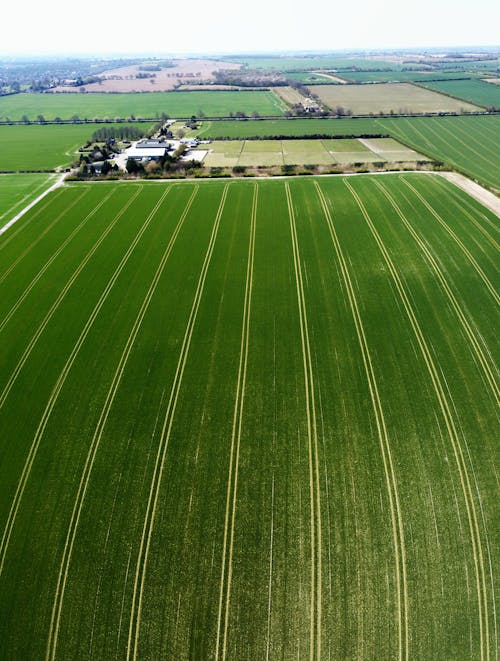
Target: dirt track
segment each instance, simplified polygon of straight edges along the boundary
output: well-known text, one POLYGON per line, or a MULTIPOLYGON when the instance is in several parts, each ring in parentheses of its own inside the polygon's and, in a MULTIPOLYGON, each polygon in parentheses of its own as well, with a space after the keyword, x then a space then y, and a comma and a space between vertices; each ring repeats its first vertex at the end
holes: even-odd
POLYGON ((440 175, 466 192, 472 197, 477 200, 494 213, 500 217, 500 198, 493 193, 461 174, 454 172, 441 172, 440 175))

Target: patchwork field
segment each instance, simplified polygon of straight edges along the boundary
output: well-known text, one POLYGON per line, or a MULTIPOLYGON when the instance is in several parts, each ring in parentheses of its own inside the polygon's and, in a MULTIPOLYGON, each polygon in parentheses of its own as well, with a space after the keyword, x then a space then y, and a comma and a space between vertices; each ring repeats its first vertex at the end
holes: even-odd
POLYGON ((353 114, 363 115, 393 112, 397 114, 435 112, 458 112, 479 110, 477 106, 445 96, 436 92, 406 83, 385 83, 374 85, 321 85, 316 88, 312 86, 308 87, 317 94, 322 103, 333 109, 340 106, 346 110, 351 110, 353 114))
MULTIPOLYGON (((96 130, 110 125, 107 124, 92 125, 71 124, 63 125, 22 125, 0 126, 0 171, 38 170, 48 170, 70 164, 75 156, 75 152, 88 140, 96 130)), ((142 123, 129 123, 147 131, 153 124, 141 122, 142 123)))
POLYGON ((4 226, 9 219, 13 217, 33 200, 37 198, 40 194, 54 182, 54 175, 40 174, 6 174, 0 176, 0 229, 4 226))
POLYGON ((494 107, 500 109, 500 88, 481 80, 463 80, 459 81, 443 81, 430 83, 426 83, 427 88, 448 94, 471 102, 486 107, 494 107))
POLYGON ((424 118, 342 119, 313 119, 228 122, 224 121, 203 123, 199 133, 201 137, 216 138, 283 137, 325 135, 337 136, 390 135, 422 153, 456 168, 491 187, 500 190, 500 116, 495 115, 424 118))
POLYGON ((497 485, 494 458, 497 441, 498 219, 437 175, 408 174, 366 177, 247 181, 73 185, 57 190, 0 238, 0 530, 0 656, 4 659, 291 659, 490 659, 497 648, 493 570, 498 566, 497 485))
POLYGON ((352 67, 365 68, 377 68, 386 67, 396 69, 401 68, 395 62, 378 59, 355 58, 332 56, 278 57, 262 57, 258 56, 254 57, 242 57, 228 58, 228 61, 235 62, 246 65, 250 69, 271 69, 284 72, 320 69, 330 69, 335 68, 339 69, 352 67))
POLYGON ((484 76, 484 72, 478 72, 450 71, 443 71, 428 69, 430 70, 418 71, 354 71, 343 72, 342 76, 346 79, 353 82, 401 82, 410 81, 424 82, 437 79, 445 79, 449 80, 458 79, 462 79, 466 76, 484 76))
POLYGON ((381 162, 379 161, 409 162, 427 159, 421 155, 390 138, 366 141, 344 139, 322 140, 267 140, 245 141, 216 141, 209 144, 210 152, 204 160, 204 165, 232 167, 237 166, 282 165, 286 164, 297 165, 311 164, 320 165, 381 162))
POLYGON ((282 115, 285 109, 281 100, 273 92, 263 91, 256 91, 176 92, 125 94, 18 94, 0 98, 0 120, 10 119, 19 121, 24 115, 35 121, 40 114, 48 121, 56 118, 67 119, 77 116, 81 119, 105 118, 158 118, 165 112, 168 116, 185 118, 202 113, 211 117, 227 116, 231 113, 244 112, 250 115, 254 112, 267 116, 282 115))

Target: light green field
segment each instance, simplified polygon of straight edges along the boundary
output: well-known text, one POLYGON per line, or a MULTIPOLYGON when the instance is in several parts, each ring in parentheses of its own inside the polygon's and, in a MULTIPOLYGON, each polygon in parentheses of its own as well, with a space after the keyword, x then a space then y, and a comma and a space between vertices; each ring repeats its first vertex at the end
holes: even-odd
POLYGON ((382 161, 409 162, 427 159, 420 154, 391 139, 381 139, 363 142, 356 140, 339 139, 331 140, 278 140, 214 141, 208 146, 210 150, 204 161, 204 165, 216 167, 225 166, 268 166, 288 164, 297 165, 305 164, 326 165, 337 163, 345 164, 358 162, 363 163, 382 161))
POLYGON ((436 112, 457 112, 478 110, 478 107, 466 102, 454 99, 432 91, 407 83, 385 83, 374 85, 322 85, 315 88, 309 87, 327 107, 334 109, 340 106, 356 115, 363 115, 394 112, 396 114, 436 112))
MULTIPOLYGON (((24 125, 0 126, 0 170, 49 170, 70 164, 75 157, 75 153, 92 135, 97 129, 102 128, 111 124, 74 124, 69 125, 24 125)), ((147 131, 153 125, 142 123, 131 123, 147 131)))
POLYGON ((5 659, 267 659, 453 659, 457 661, 495 657, 496 641, 494 587, 499 558, 495 456, 498 446, 498 320, 497 219, 468 196, 435 175, 409 174, 256 181, 74 185, 58 190, 0 238, 0 658, 5 659))
POLYGON ((0 228, 4 226, 7 222, 39 195, 54 182, 54 175, 40 174, 6 174, 0 176, 0 228))
POLYGON ((461 171, 484 184, 500 190, 500 115, 483 115, 476 116, 423 118, 345 119, 309 119, 232 122, 224 121, 203 123, 200 135, 207 138, 253 138, 258 136, 283 138, 297 136, 330 136, 391 135, 417 151, 433 158, 461 171))
POLYGON ((451 95, 482 106, 488 108, 495 108, 500 109, 500 87, 495 86, 481 80, 461 80, 459 81, 445 81, 426 83, 426 87, 433 90, 451 95))
POLYGON ((108 94, 104 93, 74 94, 19 94, 0 98, 0 119, 20 120, 24 114, 32 120, 36 120, 38 115, 43 115, 46 120, 52 120, 56 118, 69 119, 76 115, 81 119, 106 118, 159 118, 164 112, 171 117, 187 118, 202 113, 210 117, 222 117, 242 111, 250 115, 254 112, 267 116, 282 115, 285 109, 282 101, 274 93, 266 91, 209 91, 179 92, 108 94))
POLYGON ((235 58, 226 58, 230 61, 244 64, 251 69, 269 69, 286 72, 289 71, 297 71, 317 69, 327 69, 336 68, 338 69, 356 67, 361 68, 383 68, 399 69, 400 65, 396 64, 395 62, 375 59, 319 55, 317 56, 291 57, 284 56, 282 57, 272 57, 262 56, 235 58))

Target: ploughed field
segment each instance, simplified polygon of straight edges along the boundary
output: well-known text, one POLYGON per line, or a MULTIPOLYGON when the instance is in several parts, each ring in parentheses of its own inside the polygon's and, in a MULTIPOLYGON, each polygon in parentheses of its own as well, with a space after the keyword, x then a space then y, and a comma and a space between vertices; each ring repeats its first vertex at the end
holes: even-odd
POLYGON ((0 238, 0 531, 0 658, 185 659, 493 659, 497 643, 492 571, 498 563, 497 480, 493 462, 497 431, 497 218, 436 174, 219 182, 75 184, 56 190, 0 238))

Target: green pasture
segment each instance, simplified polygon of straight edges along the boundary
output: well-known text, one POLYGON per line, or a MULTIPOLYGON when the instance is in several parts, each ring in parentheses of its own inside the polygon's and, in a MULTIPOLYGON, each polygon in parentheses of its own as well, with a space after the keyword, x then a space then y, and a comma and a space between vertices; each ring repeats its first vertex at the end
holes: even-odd
MULTIPOLYGON (((41 170, 50 170, 60 166, 65 166, 71 163, 75 157, 77 150, 90 139, 95 130, 111 124, 63 124, 33 125, 22 125, 0 126, 0 171, 41 170)), ((133 124, 146 131, 153 125, 141 122, 133 124)))
POLYGON ((498 220, 490 212, 439 176, 411 172, 404 175, 293 178, 277 180, 71 184, 55 191, 0 237, 0 655, 1 659, 284 659, 493 659, 496 647, 494 575, 499 561, 495 459, 498 432, 496 364, 498 360, 497 261, 498 220))
POLYGON ((492 107, 500 109, 500 86, 494 85, 481 80, 461 80, 459 81, 445 81, 426 83, 427 88, 453 96, 487 108, 492 107))
POLYGON ((271 92, 265 91, 208 91, 130 93, 120 94, 98 93, 78 94, 65 93, 53 94, 22 94, 0 97, 0 120, 19 120, 25 115, 31 120, 36 120, 40 114, 47 120, 53 120, 57 117, 66 120, 76 116, 82 119, 105 118, 159 118, 164 112, 171 117, 186 118, 203 113, 207 116, 227 116, 231 113, 244 112, 250 115, 254 112, 264 115, 282 115, 284 111, 282 101, 271 92))
POLYGON ((54 182, 54 175, 40 174, 4 174, 0 176, 0 228, 39 195, 54 182))

